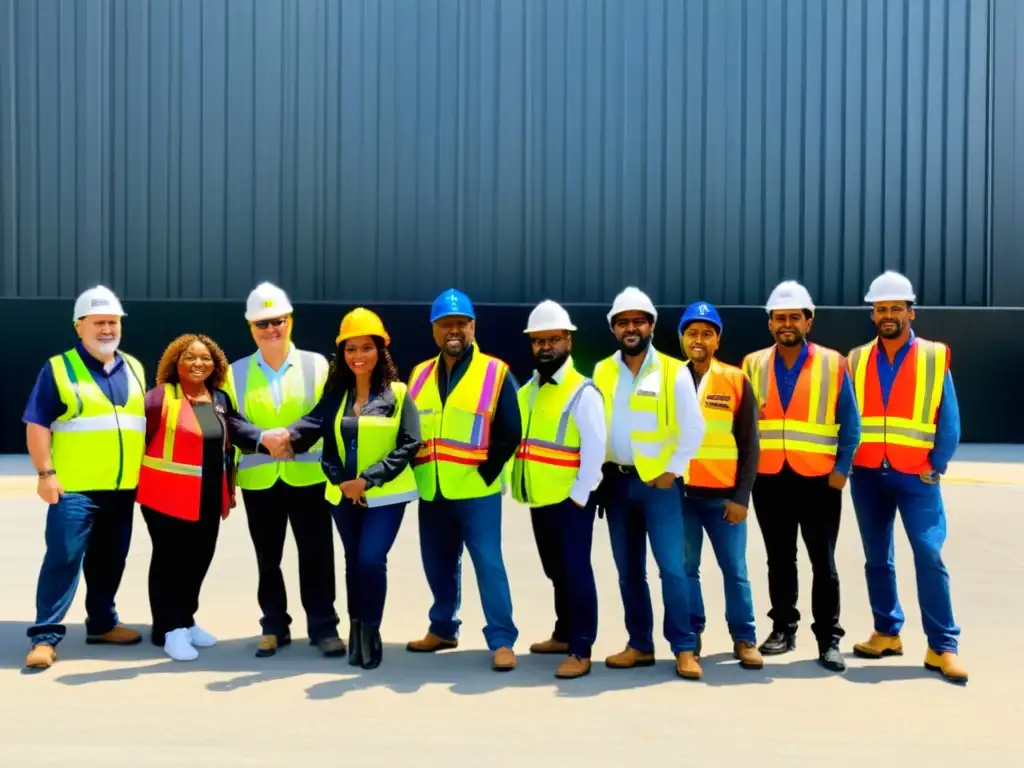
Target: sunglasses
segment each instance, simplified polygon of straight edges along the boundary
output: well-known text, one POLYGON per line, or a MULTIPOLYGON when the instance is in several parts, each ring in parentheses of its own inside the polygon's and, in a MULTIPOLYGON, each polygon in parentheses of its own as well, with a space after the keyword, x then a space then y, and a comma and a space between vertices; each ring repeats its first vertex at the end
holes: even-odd
POLYGON ((287 322, 287 318, 276 318, 274 319, 257 321, 252 324, 259 329, 264 330, 270 327, 279 327, 287 322))

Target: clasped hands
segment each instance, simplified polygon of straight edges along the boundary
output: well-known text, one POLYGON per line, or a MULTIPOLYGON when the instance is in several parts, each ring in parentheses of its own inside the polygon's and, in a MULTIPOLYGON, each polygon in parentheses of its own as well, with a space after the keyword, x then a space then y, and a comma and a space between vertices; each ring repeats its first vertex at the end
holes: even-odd
POLYGON ((286 428, 282 427, 264 432, 261 439, 261 443, 272 457, 276 459, 290 459, 296 457, 291 445, 290 434, 286 428))

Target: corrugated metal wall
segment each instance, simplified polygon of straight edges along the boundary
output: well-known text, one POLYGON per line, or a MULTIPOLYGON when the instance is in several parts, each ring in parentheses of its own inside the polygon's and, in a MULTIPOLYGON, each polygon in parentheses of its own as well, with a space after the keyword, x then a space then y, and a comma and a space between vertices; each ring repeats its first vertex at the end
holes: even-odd
POLYGON ((679 303, 699 296, 722 303, 759 303, 777 280, 799 275, 821 303, 858 304, 869 279, 886 265, 906 270, 926 304, 1024 304, 1024 267, 1016 253, 1024 238, 1024 11, 1016 0, 295 0, 0 0, 0 292, 5 296, 68 296, 101 279, 129 298, 242 297, 259 278, 280 281, 297 299, 420 301, 455 283, 483 302, 531 302, 549 295, 571 302, 606 301, 628 281, 643 285, 661 302, 679 303))

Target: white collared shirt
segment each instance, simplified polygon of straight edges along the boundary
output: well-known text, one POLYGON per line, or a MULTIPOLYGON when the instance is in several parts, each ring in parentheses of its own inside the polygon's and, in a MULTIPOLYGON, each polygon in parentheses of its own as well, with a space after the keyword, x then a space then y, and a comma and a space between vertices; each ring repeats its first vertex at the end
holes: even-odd
MULTIPOLYGON (((621 351, 615 353, 614 358, 619 367, 618 383, 614 395, 610 434, 608 440, 608 461, 625 466, 634 466, 634 458, 631 433, 635 427, 630 409, 630 398, 636 384, 658 360, 658 352, 652 347, 648 347, 648 352, 636 378, 622 359, 621 351)), ((703 441, 706 426, 692 377, 685 367, 680 367, 674 382, 674 390, 676 405, 676 419, 679 437, 676 449, 669 461, 666 471, 682 477, 703 441)))
MULTIPOLYGON (((584 389, 571 411, 580 435, 580 466, 577 472, 577 478, 570 492, 570 499, 582 506, 586 505, 590 495, 602 481, 602 467, 605 457, 607 433, 602 396, 594 387, 589 386, 584 389)), ((568 360, 550 378, 559 385, 565 378, 568 360)), ((538 374, 534 371, 533 386, 540 384, 538 374)))

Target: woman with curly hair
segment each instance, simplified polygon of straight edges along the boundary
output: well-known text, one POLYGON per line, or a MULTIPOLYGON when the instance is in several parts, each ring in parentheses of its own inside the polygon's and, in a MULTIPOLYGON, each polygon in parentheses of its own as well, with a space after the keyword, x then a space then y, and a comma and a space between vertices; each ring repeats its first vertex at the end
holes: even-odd
POLYGON ((420 446, 419 414, 397 372, 387 348, 391 341, 379 317, 367 308, 357 308, 344 317, 336 341, 337 347, 321 399, 311 413, 288 428, 292 449, 300 453, 323 438, 322 466, 328 479, 326 494, 343 546, 346 562, 345 575, 349 620, 349 663, 369 670, 378 667, 383 656, 380 629, 387 588, 387 558, 401 525, 406 504, 419 496, 410 463, 420 446))
POLYGON ((156 376, 156 386, 145 395, 146 447, 136 496, 153 542, 148 584, 152 616, 152 643, 162 646, 169 657, 183 662, 197 658, 197 648, 215 645, 215 638, 195 623, 199 594, 214 553, 221 519, 227 517, 234 504, 234 446, 249 453, 259 450, 261 431, 238 416, 223 389, 229 363, 223 351, 210 337, 200 334, 185 334, 173 340, 162 355, 156 376))

